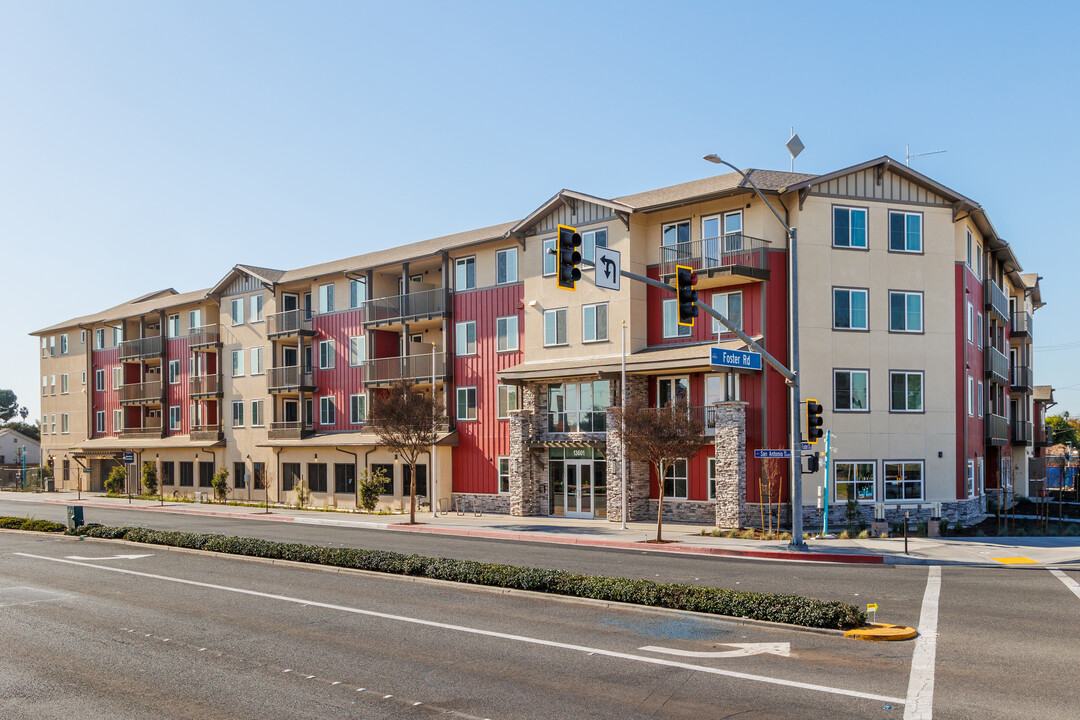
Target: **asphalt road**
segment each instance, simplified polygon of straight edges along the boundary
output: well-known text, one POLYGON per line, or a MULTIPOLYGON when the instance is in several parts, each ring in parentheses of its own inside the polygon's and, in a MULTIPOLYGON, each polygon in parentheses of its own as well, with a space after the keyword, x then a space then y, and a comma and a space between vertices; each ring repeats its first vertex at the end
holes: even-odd
MULTIPOLYGON (((800 631, 646 610, 621 609, 398 578, 321 571, 112 543, 0 532, 0 717, 71 717, 407 717, 449 712, 477 718, 917 717, 929 697, 939 718, 1058 718, 1075 716, 1074 670, 1080 571, 1020 568, 850 566, 755 561, 312 526, 87 508, 88 519, 326 544, 368 547, 768 591, 792 592, 880 605, 882 620, 919 627, 929 619, 923 602, 930 576, 940 573, 936 643, 926 663, 928 640, 872 644, 800 631), (788 643, 788 654, 746 654, 732 643, 788 643), (645 647, 730 656, 697 658, 649 650, 645 647), (80 560, 132 554, 150 557, 80 560)), ((0 502, 0 513, 60 519, 63 507, 0 502)))

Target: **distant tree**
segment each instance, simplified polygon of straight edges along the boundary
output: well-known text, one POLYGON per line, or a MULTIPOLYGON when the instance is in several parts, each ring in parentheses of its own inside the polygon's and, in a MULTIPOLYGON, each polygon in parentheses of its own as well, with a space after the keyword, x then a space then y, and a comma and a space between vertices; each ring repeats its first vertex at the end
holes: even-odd
POLYGON ((13 390, 7 389, 0 389, 0 422, 6 423, 20 413, 20 407, 18 404, 17 397, 13 390))
POLYGON ((612 408, 612 421, 617 428, 625 421, 625 435, 626 453, 630 460, 649 463, 656 470, 659 483, 656 542, 662 542, 662 527, 664 500, 663 486, 667 471, 677 460, 693 458, 703 445, 703 423, 692 416, 685 400, 679 400, 660 408, 650 407, 646 397, 637 396, 630 399, 625 408, 618 406, 612 408))
POLYGON ((435 393, 426 394, 416 390, 415 386, 405 381, 398 381, 387 391, 373 394, 368 421, 368 425, 379 438, 381 444, 400 456, 410 468, 410 523, 415 523, 416 489, 416 465, 421 454, 429 450, 434 443, 437 425, 445 423, 442 402, 435 393))
POLYGON ((24 406, 19 409, 19 415, 24 424, 29 414, 29 411, 27 407, 24 406))
POLYGON ((37 441, 40 441, 40 432, 37 425, 32 425, 16 421, 4 423, 1 427, 12 429, 20 433, 37 441))
POLYGON ((1062 443, 1076 446, 1080 446, 1080 419, 1071 417, 1068 410, 1059 415, 1052 415, 1047 417, 1046 421, 1051 431, 1052 437, 1048 438, 1052 444, 1057 444, 1062 443))

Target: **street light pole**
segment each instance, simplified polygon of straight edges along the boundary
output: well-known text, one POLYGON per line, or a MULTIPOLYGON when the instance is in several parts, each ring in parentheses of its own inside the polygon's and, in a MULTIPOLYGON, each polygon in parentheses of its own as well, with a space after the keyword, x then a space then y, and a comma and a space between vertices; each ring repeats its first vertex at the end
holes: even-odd
POLYGON ((620 414, 620 421, 621 459, 620 463, 621 481, 621 529, 626 531, 627 527, 628 510, 627 506, 628 494, 627 486, 628 476, 625 433, 626 435, 625 412, 627 406, 626 347, 627 322, 623 320, 622 325, 621 398, 622 410, 620 414))

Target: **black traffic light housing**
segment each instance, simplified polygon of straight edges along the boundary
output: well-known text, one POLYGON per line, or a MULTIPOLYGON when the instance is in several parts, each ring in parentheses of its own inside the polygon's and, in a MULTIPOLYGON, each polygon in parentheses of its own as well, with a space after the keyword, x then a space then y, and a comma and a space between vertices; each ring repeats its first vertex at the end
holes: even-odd
POLYGON ((807 473, 812 474, 818 472, 820 467, 820 461, 818 453, 815 452, 808 455, 807 466, 807 473))
POLYGON ((692 268, 688 266, 676 265, 676 283, 678 310, 678 325, 683 326, 693 327, 695 319, 698 315, 699 310, 696 304, 698 297, 698 293, 694 287, 697 281, 697 277, 692 268))
POLYGON ((557 257, 557 287, 573 291, 576 290, 576 282, 581 278, 581 272, 578 266, 581 261, 581 255, 579 249, 582 243, 582 238, 575 228, 559 224, 558 228, 557 257))
POLYGON ((824 436, 822 412, 823 414, 823 406, 815 399, 808 399, 806 403, 806 425, 807 441, 812 444, 815 444, 824 436))

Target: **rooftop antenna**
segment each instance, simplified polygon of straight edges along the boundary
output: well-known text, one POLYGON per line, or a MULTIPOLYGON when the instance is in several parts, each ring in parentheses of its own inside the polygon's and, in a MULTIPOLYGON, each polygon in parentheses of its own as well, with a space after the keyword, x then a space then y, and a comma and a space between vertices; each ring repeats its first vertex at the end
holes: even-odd
POLYGON ((805 147, 801 140, 797 135, 792 126, 791 131, 791 136, 786 145, 791 156, 791 172, 794 172, 794 160, 805 148, 805 147))
POLYGON ((906 166, 910 167, 910 160, 914 158, 930 155, 944 153, 948 150, 940 150, 918 153, 914 154, 910 153, 910 145, 905 145, 906 155, 906 166))

